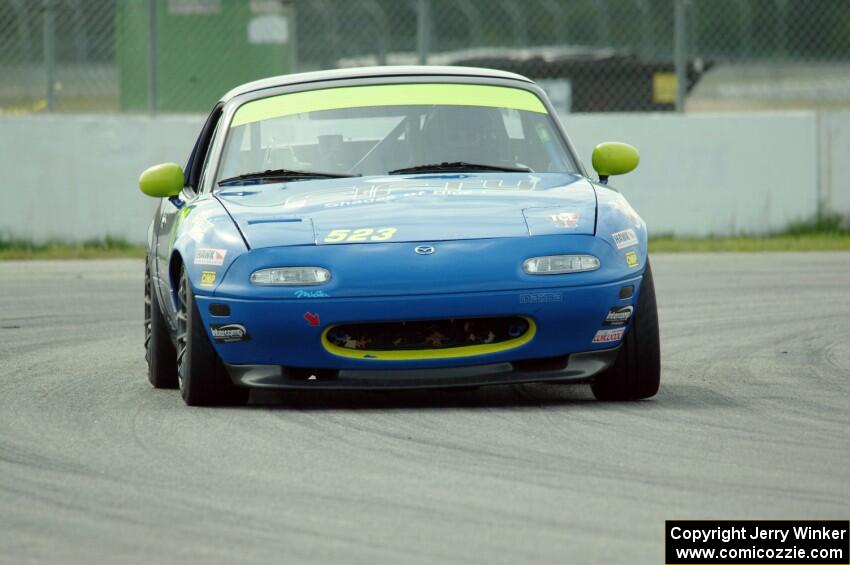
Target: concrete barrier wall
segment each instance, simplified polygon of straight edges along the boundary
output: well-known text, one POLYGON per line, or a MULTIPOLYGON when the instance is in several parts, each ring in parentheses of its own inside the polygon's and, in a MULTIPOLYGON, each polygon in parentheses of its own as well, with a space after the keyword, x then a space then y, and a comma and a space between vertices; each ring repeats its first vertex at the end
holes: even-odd
POLYGON ((835 212, 850 216, 850 111, 834 111, 818 113, 819 146, 819 194, 822 211, 835 212))
POLYGON ((817 121, 814 113, 785 113, 781 114, 756 114, 680 116, 669 114, 645 115, 565 116, 563 122, 588 167, 593 146, 602 141, 623 141, 635 145, 641 153, 641 162, 637 170, 625 176, 612 178, 611 184, 621 190, 647 223, 651 234, 702 235, 725 235, 745 233, 763 233, 784 228, 792 221, 812 218, 817 214, 818 192, 817 121))
POLYGON ((9 236, 42 242, 46 240, 81 241, 112 236, 139 243, 144 241, 156 202, 140 193, 137 182, 140 172, 152 164, 168 161, 184 164, 203 123, 202 116, 174 116, 153 118, 137 116, 67 115, 43 115, 39 116, 0 117, 0 236, 9 236))
MULTIPOLYGON (((850 214, 850 191, 846 179, 850 163, 843 157, 850 153, 850 113, 797 113, 718 115, 567 115, 563 120, 588 169, 593 145, 610 139, 634 143, 643 155, 640 167, 634 173, 612 179, 612 184, 622 190, 648 223, 651 233, 701 236, 764 232, 783 228, 791 221, 810 218, 817 213, 819 202, 850 214)), ((48 115, 23 117, 0 117, 0 234, 39 241, 54 239, 79 241, 109 235, 135 242, 143 242, 154 204, 137 190, 138 173, 149 165, 165 161, 184 163, 203 121, 203 116, 108 116, 48 115)))

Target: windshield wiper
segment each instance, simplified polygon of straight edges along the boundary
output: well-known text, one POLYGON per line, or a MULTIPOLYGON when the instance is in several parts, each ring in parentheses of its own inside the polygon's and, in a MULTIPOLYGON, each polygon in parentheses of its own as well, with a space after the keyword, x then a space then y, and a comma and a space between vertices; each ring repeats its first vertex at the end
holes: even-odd
POLYGON ((388 171, 388 174, 399 174, 436 171, 491 171, 514 172, 533 172, 530 168, 522 166, 507 166, 469 163, 467 162, 460 161, 456 162, 448 162, 420 165, 388 171))
POLYGON ((243 174, 218 181, 218 186, 243 181, 265 179, 291 179, 322 178, 344 178, 362 176, 358 174, 334 173, 311 171, 301 171, 285 169, 274 169, 243 174))

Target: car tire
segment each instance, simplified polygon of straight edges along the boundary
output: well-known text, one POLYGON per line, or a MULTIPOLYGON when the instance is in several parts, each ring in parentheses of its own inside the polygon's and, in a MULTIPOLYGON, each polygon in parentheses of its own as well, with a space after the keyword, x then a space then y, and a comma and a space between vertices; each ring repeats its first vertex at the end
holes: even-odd
POLYGON ((623 400, 634 400, 652 397, 658 392, 660 384, 660 345, 656 298, 651 268, 648 260, 641 285, 637 304, 616 360, 613 366, 597 376, 592 386, 592 392, 598 400, 612 401, 623 400))
POLYGON ((248 401, 249 389, 234 385, 225 367, 212 345, 203 324, 185 268, 181 268, 178 295, 177 367, 178 379, 181 394, 186 404, 192 406, 224 406, 243 405, 248 401))
POLYGON ((176 351, 169 334, 165 319, 160 308, 150 270, 150 264, 146 260, 144 317, 145 323, 145 356, 148 367, 148 379, 153 388, 166 389, 178 389, 178 381, 176 357, 176 351))

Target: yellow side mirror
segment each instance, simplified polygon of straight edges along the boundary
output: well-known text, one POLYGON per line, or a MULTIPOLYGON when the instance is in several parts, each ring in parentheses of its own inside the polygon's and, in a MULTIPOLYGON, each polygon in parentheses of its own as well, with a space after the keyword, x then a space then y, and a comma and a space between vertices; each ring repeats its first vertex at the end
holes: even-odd
POLYGON ((149 196, 157 198, 167 198, 178 195, 184 186, 184 174, 182 168, 178 165, 174 163, 165 163, 148 168, 140 175, 139 182, 139 186, 142 192, 149 196))
POLYGON ((625 174, 632 171, 637 167, 640 160, 639 154, 636 148, 628 144, 619 142, 604 142, 595 147, 592 154, 592 165, 599 175, 600 181, 606 183, 609 176, 625 174))

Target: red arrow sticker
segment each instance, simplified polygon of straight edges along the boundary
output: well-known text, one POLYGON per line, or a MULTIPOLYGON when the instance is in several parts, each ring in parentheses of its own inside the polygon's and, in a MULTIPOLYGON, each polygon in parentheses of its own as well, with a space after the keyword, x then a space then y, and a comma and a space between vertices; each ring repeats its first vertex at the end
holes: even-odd
POLYGON ((319 326, 320 322, 319 314, 314 314, 309 312, 305 312, 304 317, 310 326, 314 327, 319 326))

